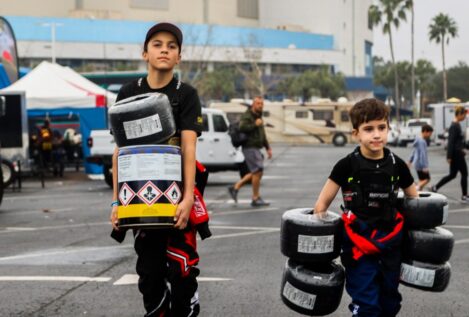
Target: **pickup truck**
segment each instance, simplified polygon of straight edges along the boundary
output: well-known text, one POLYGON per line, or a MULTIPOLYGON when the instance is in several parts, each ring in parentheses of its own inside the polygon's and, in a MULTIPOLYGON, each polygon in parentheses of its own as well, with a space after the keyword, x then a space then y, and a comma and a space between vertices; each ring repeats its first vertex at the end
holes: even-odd
POLYGON ((398 145, 406 147, 408 143, 412 143, 415 139, 415 138, 421 134, 421 127, 427 124, 432 126, 432 119, 428 118, 420 118, 416 119, 410 119, 404 124, 400 126, 400 132, 398 138, 398 145))
MULTIPOLYGON (((226 114, 222 110, 202 108, 202 112, 204 127, 202 134, 197 141, 196 159, 200 162, 211 172, 232 170, 233 171, 239 171, 240 175, 244 175, 246 171, 243 154, 239 149, 233 147, 228 131, 229 123, 226 114)), ((87 162, 98 164, 103 166, 104 181, 112 188, 112 155, 116 146, 113 137, 108 130, 92 130, 88 142, 91 154, 87 159, 87 162)))

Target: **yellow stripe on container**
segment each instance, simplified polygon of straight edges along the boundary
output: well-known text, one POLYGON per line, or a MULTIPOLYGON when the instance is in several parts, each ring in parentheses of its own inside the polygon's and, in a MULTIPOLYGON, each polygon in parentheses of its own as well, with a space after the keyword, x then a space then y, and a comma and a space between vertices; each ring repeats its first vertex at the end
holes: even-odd
POLYGON ((150 206, 143 204, 132 204, 125 206, 118 206, 118 219, 138 217, 142 218, 145 217, 172 217, 176 215, 177 205, 167 204, 161 203, 157 203, 150 206))

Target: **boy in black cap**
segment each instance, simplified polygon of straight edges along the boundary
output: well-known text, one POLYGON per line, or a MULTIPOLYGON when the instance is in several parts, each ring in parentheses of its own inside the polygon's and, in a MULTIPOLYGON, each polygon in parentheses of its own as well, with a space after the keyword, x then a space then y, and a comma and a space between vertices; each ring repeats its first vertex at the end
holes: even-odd
MULTIPOLYGON (((194 183, 196 167, 195 154, 197 136, 201 134, 203 128, 200 101, 196 90, 192 87, 175 79, 173 75, 174 68, 181 60, 181 48, 183 37, 181 30, 175 25, 168 23, 158 23, 149 29, 146 35, 142 55, 148 66, 148 75, 125 85, 119 91, 117 101, 136 95, 153 92, 163 93, 167 95, 171 103, 176 124, 177 131, 174 137, 169 140, 168 144, 181 146, 184 194, 176 212, 174 229, 164 230, 134 230, 135 247, 138 257, 136 268, 139 278, 138 287, 143 296, 144 305, 147 312, 146 316, 197 316, 200 310, 198 298, 196 278, 200 271, 195 267, 199 259, 196 250, 196 240, 194 227, 188 224, 191 209, 194 203, 194 183), (169 290, 167 282, 171 285, 169 290)), ((112 209, 110 219, 114 229, 118 231, 117 222, 117 159, 118 149, 116 148, 113 157, 113 165, 114 187, 112 209)))

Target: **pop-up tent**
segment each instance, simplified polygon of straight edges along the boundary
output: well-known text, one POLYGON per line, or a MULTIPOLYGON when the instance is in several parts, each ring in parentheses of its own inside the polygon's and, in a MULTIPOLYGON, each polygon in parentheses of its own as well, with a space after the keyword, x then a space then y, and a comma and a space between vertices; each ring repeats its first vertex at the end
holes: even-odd
MULTIPOLYGON (((10 86, 1 91, 17 92, 24 91, 26 95, 26 102, 29 117, 46 117, 63 116, 69 114, 78 115, 80 124, 80 132, 82 136, 83 144, 83 153, 86 158, 90 152, 86 141, 92 129, 103 129, 107 128, 107 106, 113 104, 117 96, 83 77, 69 68, 47 62, 44 61, 25 76, 10 86)), ((102 173, 99 167, 86 163, 85 165, 87 173, 102 173)))

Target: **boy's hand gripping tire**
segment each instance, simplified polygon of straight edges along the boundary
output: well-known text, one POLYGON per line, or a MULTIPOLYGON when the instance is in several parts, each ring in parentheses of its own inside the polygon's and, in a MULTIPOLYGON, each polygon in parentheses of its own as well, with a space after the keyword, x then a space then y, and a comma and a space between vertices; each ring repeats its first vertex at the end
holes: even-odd
POLYGON ((405 223, 407 228, 416 229, 430 229, 445 224, 448 216, 448 201, 446 197, 438 193, 424 192, 419 192, 419 198, 405 198, 401 192, 398 196, 397 209, 403 214, 405 223))

